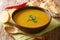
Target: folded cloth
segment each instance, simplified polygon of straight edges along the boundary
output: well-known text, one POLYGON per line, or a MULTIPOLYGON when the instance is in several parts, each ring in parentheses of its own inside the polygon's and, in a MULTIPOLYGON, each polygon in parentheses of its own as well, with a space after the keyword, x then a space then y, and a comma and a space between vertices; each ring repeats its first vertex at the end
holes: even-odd
POLYGON ((48 32, 53 30, 58 27, 60 27, 60 22, 57 20, 53 18, 52 18, 51 22, 47 28, 46 28, 42 31, 39 33, 34 35, 40 36, 48 32))
POLYGON ((23 34, 13 34, 12 37, 14 37, 15 40, 33 40, 35 39, 31 37, 23 34))
MULTIPOLYGON (((51 22, 48 27, 39 33, 35 34, 32 35, 39 36, 40 36, 48 32, 53 30, 58 27, 60 27, 60 22, 53 18, 52 18, 51 22)), ((26 35, 20 34, 13 34, 12 37, 14 37, 15 40, 33 40, 35 39, 31 37, 26 35)))

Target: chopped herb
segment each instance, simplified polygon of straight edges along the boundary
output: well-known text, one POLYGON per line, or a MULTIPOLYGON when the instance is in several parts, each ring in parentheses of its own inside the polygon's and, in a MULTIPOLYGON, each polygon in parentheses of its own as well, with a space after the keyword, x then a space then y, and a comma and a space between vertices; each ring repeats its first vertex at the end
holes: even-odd
POLYGON ((34 18, 32 15, 30 15, 28 21, 27 19, 27 23, 29 21, 34 21, 32 22, 37 23, 36 15, 34 18))

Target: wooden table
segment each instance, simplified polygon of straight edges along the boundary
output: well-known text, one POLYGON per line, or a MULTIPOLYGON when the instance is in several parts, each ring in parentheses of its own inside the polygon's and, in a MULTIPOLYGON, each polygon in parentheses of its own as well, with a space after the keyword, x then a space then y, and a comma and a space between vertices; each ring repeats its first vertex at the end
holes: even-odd
POLYGON ((4 31, 4 27, 1 23, 0 26, 0 40, 13 40, 13 38, 8 35, 10 34, 6 33, 5 29, 4 31))

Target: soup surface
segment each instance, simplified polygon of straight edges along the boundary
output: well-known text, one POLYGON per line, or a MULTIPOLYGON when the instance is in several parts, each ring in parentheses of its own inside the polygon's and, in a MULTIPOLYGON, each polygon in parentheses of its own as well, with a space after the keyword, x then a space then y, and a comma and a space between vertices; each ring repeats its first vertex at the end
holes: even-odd
POLYGON ((50 19, 48 15, 44 12, 36 9, 25 9, 27 10, 23 10, 19 12, 17 12, 14 16, 14 20, 18 25, 29 28, 37 28, 42 26, 48 23, 50 19))

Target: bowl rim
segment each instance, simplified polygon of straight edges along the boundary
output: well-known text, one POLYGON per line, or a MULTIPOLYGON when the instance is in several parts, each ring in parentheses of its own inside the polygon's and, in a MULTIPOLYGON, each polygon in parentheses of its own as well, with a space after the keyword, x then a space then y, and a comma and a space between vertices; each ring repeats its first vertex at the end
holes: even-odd
MULTIPOLYGON (((50 24, 52 17, 49 11, 40 7, 32 6, 25 6, 21 8, 16 10, 12 13, 12 20, 14 24, 16 27, 19 26, 21 25, 18 25, 14 20, 14 16, 17 12, 27 9, 37 9, 43 11, 47 14, 48 14, 50 19, 49 22, 44 25, 41 26, 47 26, 45 25, 50 24)), ((36 28, 40 28, 42 27, 38 27, 36 28)), ((34 28, 30 28, 28 29, 32 29, 34 28)), ((28 27, 23 27, 26 28, 28 27)), ((22 27, 23 26, 21 26, 21 27, 22 27)))

